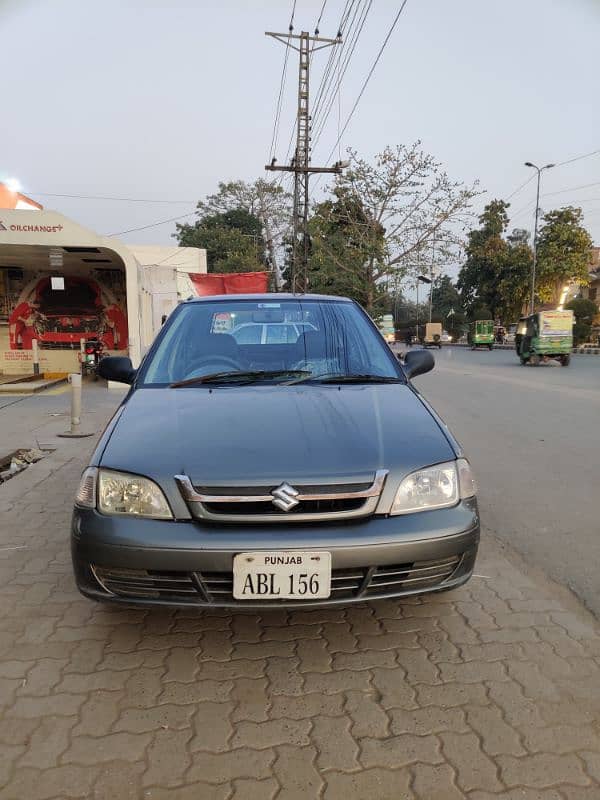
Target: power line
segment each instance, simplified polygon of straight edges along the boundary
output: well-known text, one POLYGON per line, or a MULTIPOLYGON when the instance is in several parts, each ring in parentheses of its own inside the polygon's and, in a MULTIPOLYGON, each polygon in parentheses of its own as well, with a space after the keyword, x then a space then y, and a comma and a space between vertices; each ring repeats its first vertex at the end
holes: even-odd
MULTIPOLYGON (((326 161, 330 160, 336 148, 340 142, 354 114, 379 61, 405 7, 408 0, 403 0, 396 16, 385 38, 365 80, 340 133, 329 154, 326 161)), ((315 186, 319 179, 318 177, 315 186)))
MULTIPOLYGON (((543 193, 541 196, 542 198, 575 191, 591 187, 600 185, 600 182, 595 182, 593 183, 556 191, 543 193)), ((528 209, 535 201, 532 199, 518 211, 511 215, 511 218, 515 218, 519 216, 528 209)), ((587 202, 587 200, 583 199, 575 202, 587 202)))
MULTIPOLYGON (((565 160, 554 165, 556 167, 567 165, 591 157, 600 153, 600 149, 599 149, 565 160)), ((517 194, 536 177, 533 173, 528 179, 508 196, 505 200, 509 200, 517 194)))
POLYGON ((535 175, 536 174, 533 174, 523 183, 506 198, 506 201, 510 200, 513 197, 517 194, 534 179, 535 175))
POLYGON ((327 2, 327 0, 323 0, 322 6, 316 23, 314 32, 316 36, 317 35, 319 34, 319 27, 327 2))
POLYGON ((270 158, 273 158, 276 152, 280 120, 281 116, 283 92, 287 70, 287 66, 289 55, 289 48, 286 48, 284 59, 284 64, 280 84, 277 104, 276 107, 275 119, 271 141, 270 154, 270 158))
POLYGON ((32 191, 29 193, 42 197, 51 197, 77 199, 121 202, 147 203, 162 204, 196 204, 197 200, 156 199, 123 197, 70 194, 50 193, 32 191))
POLYGON ((402 13, 408 0, 403 0, 399 10, 385 38, 369 72, 362 86, 358 96, 347 118, 340 135, 336 141, 326 161, 330 159, 349 124, 372 76, 402 13))
MULTIPOLYGON (((313 121, 318 112, 319 108, 324 92, 328 91, 331 73, 336 54, 333 49, 330 53, 317 89, 313 106, 313 121)), ((345 32, 345 26, 356 0, 347 0, 338 26, 337 37, 341 39, 345 32)), ((343 50, 345 46, 345 41, 340 48, 343 50)))
MULTIPOLYGON (((284 61, 280 83, 277 103, 269 159, 273 158, 276 153, 280 120, 282 108, 283 92, 285 83, 289 53, 289 47, 285 48, 284 61)), ((296 5, 296 0, 294 0, 288 30, 289 28, 288 45, 293 31, 293 27, 296 5)))
MULTIPOLYGON (((315 127, 318 129, 313 136, 313 150, 323 131, 327 120, 332 110, 337 95, 339 99, 340 86, 352 58, 372 4, 372 0, 365 1, 362 13, 350 44, 350 49, 342 65, 342 55, 340 52, 340 58, 338 62, 338 70, 337 87, 330 95, 328 105, 315 127)), ((341 139, 341 136, 338 136, 337 145, 341 139)))
POLYGON ((543 197, 566 193, 583 189, 600 185, 600 182, 595 182, 587 184, 556 191, 544 193, 542 196, 543 197))
POLYGON ((119 236, 127 234, 133 232, 135 232, 152 228, 192 216, 196 214, 196 211, 194 211, 189 213, 175 217, 153 223, 147 225, 126 230, 115 233, 105 234, 108 236, 119 236))
POLYGON ((360 3, 356 8, 349 26, 347 32, 344 29, 344 41, 341 46, 337 51, 332 51, 332 55, 337 59, 337 64, 332 63, 330 70, 328 75, 324 76, 322 91, 320 96, 315 104, 313 112, 313 129, 316 129, 322 115, 324 108, 335 98, 336 74, 339 78, 341 64, 344 58, 345 54, 355 35, 355 30, 353 30, 357 16, 360 10, 360 3))
POLYGON ((577 156, 556 164, 557 167, 576 162, 590 157, 595 155, 600 154, 600 148, 590 152, 582 155, 577 156))

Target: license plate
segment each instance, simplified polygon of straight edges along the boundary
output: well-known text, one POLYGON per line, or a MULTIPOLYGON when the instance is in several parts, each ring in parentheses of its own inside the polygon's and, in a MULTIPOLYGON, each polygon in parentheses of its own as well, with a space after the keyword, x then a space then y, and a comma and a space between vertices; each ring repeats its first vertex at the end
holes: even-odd
POLYGON ((329 598, 331 591, 331 553, 324 551, 276 551, 274 552, 248 552, 235 555, 233 562, 233 597, 238 600, 263 599, 287 599, 304 600, 329 598))

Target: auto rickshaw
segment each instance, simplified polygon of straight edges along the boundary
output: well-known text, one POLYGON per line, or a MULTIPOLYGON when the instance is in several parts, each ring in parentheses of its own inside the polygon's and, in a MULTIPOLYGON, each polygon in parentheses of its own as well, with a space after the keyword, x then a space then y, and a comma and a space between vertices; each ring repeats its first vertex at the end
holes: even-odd
POLYGON ((520 319, 515 336, 515 348, 522 365, 529 364, 536 366, 551 359, 556 359, 564 366, 569 366, 573 342, 572 328, 574 320, 572 311, 555 311, 541 311, 520 319))
POLYGON ((477 320, 471 324, 468 336, 468 342, 473 350, 479 347, 488 347, 489 350, 492 350, 494 345, 494 320, 477 320))
POLYGON ((428 322, 425 326, 425 335, 423 341, 424 348, 433 347, 438 347, 440 350, 442 346, 442 324, 438 322, 428 322))

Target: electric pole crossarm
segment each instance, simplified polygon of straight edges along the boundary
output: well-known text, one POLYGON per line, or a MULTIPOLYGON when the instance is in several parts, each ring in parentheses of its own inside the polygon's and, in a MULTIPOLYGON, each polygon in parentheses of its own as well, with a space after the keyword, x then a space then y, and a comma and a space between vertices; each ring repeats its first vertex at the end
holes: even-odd
MULTIPOLYGON (((300 48, 290 44, 288 40, 301 40, 303 35, 296 35, 283 33, 271 32, 268 31, 264 34, 276 39, 284 44, 289 46, 298 51, 300 50, 300 48)), ((318 50, 324 47, 340 43, 341 39, 337 38, 333 39, 314 36, 309 37, 311 42, 318 42, 325 43, 318 47, 314 47, 313 50, 318 50)))
POLYGON ((309 165, 308 167, 296 167, 284 165, 280 166, 270 165, 265 165, 265 169, 269 171, 297 172, 316 173, 324 173, 341 174, 342 170, 341 166, 325 167, 313 167, 309 165))

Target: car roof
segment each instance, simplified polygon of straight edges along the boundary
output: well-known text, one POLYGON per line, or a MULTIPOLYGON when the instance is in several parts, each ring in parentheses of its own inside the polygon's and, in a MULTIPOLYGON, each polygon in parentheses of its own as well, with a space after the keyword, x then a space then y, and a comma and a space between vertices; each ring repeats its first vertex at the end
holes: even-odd
POLYGON ((238 300, 255 301, 275 302, 279 300, 312 301, 325 302, 343 302, 350 303, 355 302, 346 297, 316 294, 273 293, 261 293, 259 294, 237 294, 211 295, 196 297, 191 297, 184 301, 186 303, 195 303, 238 300))

